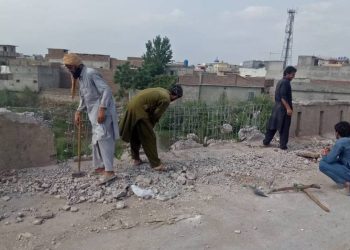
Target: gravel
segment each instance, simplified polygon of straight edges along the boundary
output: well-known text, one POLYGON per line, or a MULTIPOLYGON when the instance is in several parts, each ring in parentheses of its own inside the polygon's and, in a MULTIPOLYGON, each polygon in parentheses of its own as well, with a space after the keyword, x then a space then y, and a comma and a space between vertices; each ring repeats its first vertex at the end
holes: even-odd
POLYGON ((72 205, 84 202, 95 202, 107 204, 128 198, 132 193, 129 188, 133 183, 142 188, 152 189, 155 194, 155 198, 162 201, 173 199, 190 190, 189 187, 196 185, 211 185, 252 184, 259 186, 270 186, 277 179, 287 179, 298 171, 317 166, 317 162, 296 156, 296 150, 307 150, 311 149, 315 152, 320 151, 325 145, 329 146, 333 141, 313 138, 300 142, 290 142, 289 151, 284 151, 274 148, 254 147, 241 143, 235 143, 231 141, 219 141, 211 142, 216 145, 212 147, 203 147, 193 143, 192 135, 188 143, 182 141, 170 151, 161 155, 162 160, 168 168, 168 172, 161 172, 153 171, 147 163, 137 167, 131 167, 129 156, 125 155, 121 158, 129 160, 118 161, 117 180, 106 186, 98 186, 98 177, 87 175, 81 178, 71 178, 76 163, 72 162, 59 163, 56 167, 44 168, 33 168, 4 171, 0 172, 0 197, 5 202, 25 194, 45 193, 59 199, 67 200, 67 205, 61 208, 65 211, 74 210, 72 205), (194 144, 194 148, 188 148, 189 144, 194 144))

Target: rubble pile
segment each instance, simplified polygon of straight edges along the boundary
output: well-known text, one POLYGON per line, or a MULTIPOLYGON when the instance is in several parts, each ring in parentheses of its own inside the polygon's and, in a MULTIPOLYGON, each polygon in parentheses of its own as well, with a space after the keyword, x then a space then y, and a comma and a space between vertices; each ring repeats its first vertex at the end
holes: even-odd
POLYGON ((0 197, 4 200, 8 201, 13 197, 28 193, 43 193, 67 200, 67 205, 71 205, 84 202, 88 202, 111 203, 129 196, 134 195, 130 188, 132 184, 141 189, 151 189, 155 198, 163 201, 174 198, 184 189, 190 188, 188 186, 194 184, 195 175, 182 170, 178 173, 174 172, 176 168, 166 173, 159 173, 151 170, 149 166, 145 165, 138 168, 131 169, 123 171, 118 169, 118 177, 116 181, 99 186, 100 177, 96 176, 87 175, 81 178, 75 178, 71 177, 73 164, 63 163, 58 166, 50 169, 40 168, 35 168, 20 170, 3 171, 0 175, 0 197))
MULTIPOLYGON (((202 147, 176 149, 164 154, 162 158, 169 171, 163 172, 153 171, 147 163, 136 167, 130 165, 130 160, 123 160, 117 161, 117 171, 118 179, 106 185, 98 185, 100 177, 87 175, 81 178, 75 178, 71 176, 76 163, 72 162, 64 163, 54 167, 46 168, 34 168, 14 170, 7 170, 0 173, 0 198, 5 201, 25 193, 45 193, 61 199, 66 199, 68 206, 79 203, 87 202, 110 203, 125 199, 133 194, 146 199, 153 198, 163 201, 175 198, 184 192, 194 191, 197 184, 206 184, 224 185, 239 184, 270 185, 277 177, 282 179, 303 170, 317 167, 317 160, 297 156, 298 150, 311 148, 317 151, 330 141, 317 142, 317 140, 309 140, 307 144, 302 144, 298 147, 291 143, 291 150, 283 151, 277 148, 251 147, 241 143, 229 142, 225 144, 217 144, 217 147, 202 147)), ((128 159, 124 155, 122 159, 128 159)), ((193 142, 191 137, 189 141, 193 142)))

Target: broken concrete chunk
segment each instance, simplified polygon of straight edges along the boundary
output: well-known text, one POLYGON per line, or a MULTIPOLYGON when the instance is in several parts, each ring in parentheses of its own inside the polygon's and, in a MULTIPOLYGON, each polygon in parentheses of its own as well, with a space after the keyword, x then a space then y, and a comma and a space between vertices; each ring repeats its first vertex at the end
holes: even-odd
POLYGON ((1 144, 1 154, 0 169, 13 168, 25 168, 43 166, 51 165, 54 161, 52 156, 56 154, 53 131, 43 119, 32 112, 16 113, 9 111, 4 112, 0 111, 0 119, 2 127, 6 132, 1 134, 1 141, 6 142, 1 144))
POLYGON ((196 174, 191 172, 187 172, 186 174, 186 178, 189 180, 195 180, 197 178, 196 174))
POLYGON ((5 201, 7 201, 11 200, 11 197, 7 196, 3 196, 1 199, 5 201))
POLYGON ((223 124, 221 128, 221 133, 228 134, 226 133, 231 133, 233 130, 232 125, 228 124, 223 124))
POLYGON ((136 180, 135 180, 138 185, 146 187, 150 186, 152 183, 152 179, 150 178, 145 177, 145 176, 140 175, 136 177, 136 180))
POLYGON ((41 225, 44 221, 44 219, 37 219, 33 221, 33 224, 36 225, 41 225))
POLYGON ((174 151, 179 150, 183 150, 193 148, 197 148, 202 147, 202 144, 198 143, 195 141, 191 139, 187 140, 180 140, 176 142, 172 145, 170 147, 171 150, 174 151))
POLYGON ((52 185, 45 183, 44 183, 40 186, 43 188, 48 188, 52 185))
POLYGON ((177 182, 182 185, 185 185, 186 183, 186 177, 182 175, 179 175, 177 179, 177 182))
POLYGON ((261 133, 255 126, 251 127, 247 126, 248 127, 241 128, 238 133, 239 142, 240 141, 245 141, 245 140, 249 142, 258 141, 262 141, 260 140, 264 139, 264 134, 261 133))
POLYGON ((124 209, 126 206, 125 202, 121 201, 120 201, 116 203, 116 209, 119 210, 124 209))
POLYGON ((39 214, 34 217, 37 219, 49 219, 54 218, 55 214, 51 212, 48 213, 43 214, 39 214))
POLYGON ((79 202, 81 203, 86 201, 87 200, 86 197, 82 196, 80 197, 79 198, 79 202))
MULTIPOLYGON (((17 215, 18 217, 23 218, 25 217, 25 214, 21 212, 18 212, 17 215)), ((1 220, 1 219, 0 218, 0 220, 1 220)))
POLYGON ((165 192, 164 194, 160 194, 156 196, 156 199, 162 201, 166 201, 174 198, 177 197, 178 193, 174 192, 165 192))
POLYGON ((23 233, 22 233, 18 235, 18 240, 26 239, 30 239, 33 235, 31 233, 27 232, 23 233))
POLYGON ((70 207, 72 206, 66 205, 62 207, 62 210, 67 211, 68 211, 72 208, 70 207))
POLYGON ((79 210, 79 208, 75 207, 71 207, 70 210, 72 212, 78 212, 79 210))
POLYGON ((189 134, 188 133, 186 137, 188 140, 192 140, 196 142, 199 142, 199 138, 196 134, 192 133, 189 134))
POLYGON ((23 222, 23 218, 19 217, 16 217, 16 223, 20 223, 23 222))
POLYGON ((113 198, 118 199, 120 199, 126 196, 127 196, 127 190, 125 189, 120 192, 115 191, 115 192, 112 193, 113 198))

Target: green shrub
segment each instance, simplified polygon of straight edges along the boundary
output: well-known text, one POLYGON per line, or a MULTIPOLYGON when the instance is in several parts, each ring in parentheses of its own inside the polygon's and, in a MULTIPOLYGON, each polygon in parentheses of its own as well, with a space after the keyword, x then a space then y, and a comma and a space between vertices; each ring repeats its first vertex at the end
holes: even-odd
POLYGON ((19 92, 10 91, 6 89, 4 90, 0 90, 0 107, 6 107, 4 106, 15 107, 37 107, 39 103, 39 98, 38 93, 31 91, 27 86, 23 91, 19 92))
POLYGON ((214 104, 208 104, 201 102, 185 102, 178 105, 170 106, 157 125, 156 130, 161 134, 165 131, 169 131, 172 136, 178 138, 186 136, 189 133, 195 133, 202 141, 205 137, 219 139, 229 139, 236 138, 240 129, 245 126, 256 126, 260 131, 265 131, 266 122, 269 117, 273 104, 271 100, 268 96, 259 96, 250 101, 242 102, 235 104, 230 104, 225 98, 221 98, 221 101, 214 104), (223 124, 230 124, 233 129, 232 133, 222 133, 221 130, 223 124))

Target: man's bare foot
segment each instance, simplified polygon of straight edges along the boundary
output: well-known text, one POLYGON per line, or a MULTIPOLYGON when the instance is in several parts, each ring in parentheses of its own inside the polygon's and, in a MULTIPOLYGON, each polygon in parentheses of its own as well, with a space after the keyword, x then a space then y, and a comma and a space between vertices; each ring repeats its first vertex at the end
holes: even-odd
POLYGON ((133 164, 134 166, 138 166, 144 163, 141 159, 136 159, 138 160, 134 160, 133 164))
POLYGON ((346 195, 350 196, 350 182, 345 182, 344 184, 346 195))
POLYGON ((160 171, 166 171, 166 167, 162 164, 158 165, 160 166, 154 167, 153 166, 153 170, 160 171))

